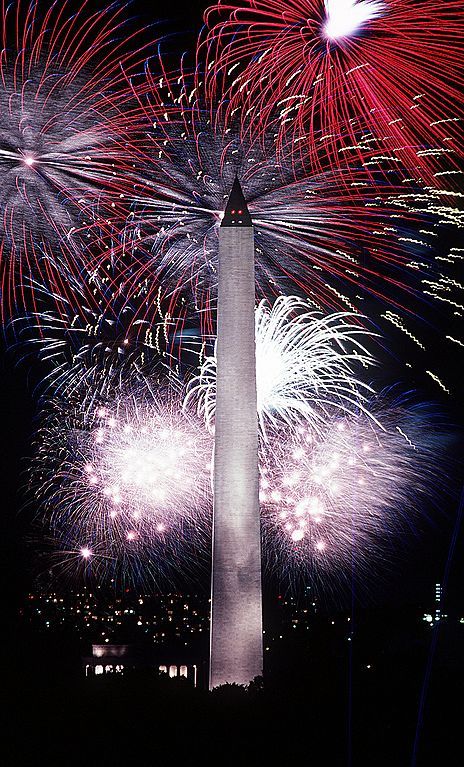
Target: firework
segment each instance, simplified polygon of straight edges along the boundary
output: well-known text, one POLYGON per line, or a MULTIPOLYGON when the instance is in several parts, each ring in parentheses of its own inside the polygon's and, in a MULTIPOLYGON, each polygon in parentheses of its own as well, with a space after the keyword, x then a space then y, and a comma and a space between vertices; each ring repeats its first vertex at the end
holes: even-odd
MULTIPOLYGON (((309 309, 308 303, 296 297, 278 297, 271 308, 264 300, 258 306, 255 317, 257 397, 259 423, 262 437, 266 438, 268 426, 286 425, 291 427, 304 421, 310 431, 319 431, 334 410, 348 412, 362 408, 368 392, 373 391, 355 375, 355 368, 372 366, 374 360, 363 344, 370 334, 358 324, 354 324, 349 314, 336 314, 325 317, 309 309)), ((214 425, 216 390, 216 356, 205 358, 199 375, 190 384, 184 407, 195 403, 198 414, 202 416, 211 432, 214 425)))
POLYGON ((372 404, 378 424, 363 414, 336 416, 316 435, 305 424, 291 432, 279 430, 262 449, 260 497, 264 540, 268 561, 283 570, 296 566, 326 588, 332 579, 336 582, 364 577, 377 560, 394 559, 395 549, 406 532, 417 527, 428 506, 446 491, 447 483, 443 460, 446 440, 444 427, 437 414, 425 406, 407 407, 392 405, 381 408, 372 404))
POLYGON ((49 288, 51 295, 69 296, 67 273, 79 276, 85 263, 84 249, 93 240, 100 240, 122 226, 128 211, 127 197, 133 186, 134 169, 125 147, 134 140, 136 104, 128 78, 137 73, 144 50, 138 48, 140 33, 131 32, 124 21, 124 6, 115 4, 93 12, 85 1, 75 13, 68 2, 30 3, 19 1, 9 6, 2 3, 1 16, 2 53, 0 59, 0 153, 2 228, 0 248, 2 276, 2 303, 4 315, 24 302, 24 285, 38 282, 49 288))
POLYGON ((42 377, 38 386, 42 395, 68 397, 78 388, 84 398, 86 393, 92 398, 105 397, 106 387, 113 388, 117 377, 121 384, 132 375, 132 369, 140 373, 152 370, 154 365, 160 368, 169 367, 171 372, 179 374, 178 349, 185 318, 171 316, 162 305, 160 287, 149 313, 150 322, 138 318, 145 308, 146 298, 145 285, 126 293, 126 285, 118 265, 113 262, 111 253, 84 278, 68 273, 68 292, 72 297, 53 293, 38 282, 31 284, 26 294, 31 311, 13 317, 4 329, 6 337, 22 363, 40 360, 42 377))
POLYGON ((143 334, 130 306, 123 297, 113 297, 113 301, 100 300, 101 308, 94 308, 86 302, 86 291, 77 290, 76 301, 72 303, 60 296, 55 297, 55 307, 46 308, 50 298, 48 292, 37 286, 35 295, 44 306, 43 310, 16 317, 10 324, 14 341, 14 348, 23 363, 38 359, 42 364, 42 376, 39 386, 41 394, 68 399, 78 389, 85 400, 87 394, 92 399, 103 397, 114 388, 116 379, 121 386, 135 372, 150 368, 155 359, 166 355, 160 339, 165 340, 165 335, 160 327, 149 326, 143 334))
MULTIPOLYGON (((214 335, 218 233, 224 206, 235 178, 238 174, 254 224, 257 291, 258 299, 291 293, 304 294, 324 311, 361 310, 365 298, 378 303, 394 305, 401 312, 411 312, 411 296, 420 286, 418 272, 410 267, 418 216, 389 204, 390 196, 408 191, 403 185, 398 192, 393 182, 387 185, 379 176, 375 184, 372 174, 353 163, 349 171, 334 170, 327 156, 323 159, 324 169, 309 175, 302 165, 278 155, 272 134, 264 145, 239 129, 239 118, 225 118, 223 104, 213 113, 205 105, 204 94, 183 71, 175 77, 165 73, 158 80, 148 72, 145 92, 137 92, 145 115, 146 139, 144 170, 146 183, 135 186, 133 210, 119 252, 130 251, 130 263, 125 280, 134 286, 134 291, 145 291, 148 313, 156 300, 161 283, 168 314, 179 312, 179 307, 191 305, 197 310, 203 336, 214 335)), ((432 260, 426 247, 419 244, 422 266, 420 272, 429 270, 432 260)), ((365 145, 366 163, 372 152, 367 140, 365 145)))
POLYGON ((320 137, 327 139, 332 162, 340 164, 358 144, 360 136, 368 129, 384 142, 392 167, 402 163, 410 175, 416 171, 430 182, 436 183, 435 174, 443 175, 440 162, 441 157, 461 157, 459 121, 463 113, 463 16, 460 0, 418 2, 403 0, 248 0, 241 5, 219 3, 206 12, 206 22, 210 28, 199 50, 200 64, 205 56, 205 70, 210 93, 225 93, 230 99, 230 112, 240 106, 259 132, 271 126, 283 135, 290 135, 297 151, 314 167, 320 137))
POLYGON ((95 558, 100 564, 107 562, 109 570, 121 572, 132 562, 131 569, 145 558, 153 570, 156 563, 160 574, 176 567, 183 548, 194 549, 202 540, 208 525, 211 501, 211 440, 201 423, 182 411, 179 395, 175 387, 154 387, 140 376, 137 384, 115 380, 111 397, 107 386, 107 400, 88 395, 82 398, 80 391, 71 401, 56 398, 46 406, 36 440, 37 449, 32 472, 32 482, 45 524, 63 551, 73 552, 90 565, 95 558))
POLYGON ((386 10, 385 3, 381 0, 326 0, 325 5, 326 20, 322 31, 329 40, 339 40, 343 38, 352 37, 361 31, 367 23, 381 16, 386 10))

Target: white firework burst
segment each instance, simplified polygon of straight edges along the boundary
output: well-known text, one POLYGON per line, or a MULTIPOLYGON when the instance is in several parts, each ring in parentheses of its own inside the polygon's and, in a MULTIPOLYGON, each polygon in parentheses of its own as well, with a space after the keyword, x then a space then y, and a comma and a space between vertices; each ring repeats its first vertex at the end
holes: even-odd
POLYGON ((313 577, 313 581, 326 590, 332 582, 340 584, 346 578, 363 578, 370 568, 378 567, 382 560, 394 560, 396 548, 409 530, 414 529, 438 495, 450 491, 444 461, 447 438, 443 422, 429 406, 380 405, 372 405, 381 428, 363 413, 334 417, 317 436, 304 425, 291 431, 281 429, 273 433, 272 438, 262 446, 260 461, 260 501, 265 551, 268 562, 283 572, 296 568, 313 577))
POLYGON ((80 391, 73 401, 56 398, 45 406, 36 437, 36 449, 30 484, 40 508, 44 526, 62 551, 78 551, 89 564, 95 559, 128 578, 146 562, 161 575, 176 568, 186 550, 202 549, 210 525, 212 442, 202 423, 190 414, 182 412, 182 400, 177 386, 152 386, 148 380, 140 378, 135 385, 115 379, 112 396, 101 402, 101 385, 96 375, 96 396, 80 391))
MULTIPOLYGON (((354 321, 355 315, 347 313, 336 313, 325 317, 311 309, 309 302, 293 296, 280 296, 271 307, 265 300, 260 302, 255 313, 257 397, 259 425, 262 437, 266 438, 268 427, 283 423, 290 425, 304 421, 311 430, 319 431, 334 409, 344 413, 365 410, 366 396, 373 390, 355 374, 356 368, 366 368, 374 364, 374 359, 362 342, 373 335, 354 321)), ((186 408, 194 402, 197 411, 204 419, 209 430, 213 431, 215 411, 217 360, 216 355, 205 358, 198 376, 191 381, 185 403, 186 408)))
POLYGON ((380 0, 325 0, 326 18, 326 22, 324 26, 324 33, 330 40, 337 40, 344 37, 348 37, 354 34, 362 28, 365 23, 380 16, 385 9, 385 3, 380 0))

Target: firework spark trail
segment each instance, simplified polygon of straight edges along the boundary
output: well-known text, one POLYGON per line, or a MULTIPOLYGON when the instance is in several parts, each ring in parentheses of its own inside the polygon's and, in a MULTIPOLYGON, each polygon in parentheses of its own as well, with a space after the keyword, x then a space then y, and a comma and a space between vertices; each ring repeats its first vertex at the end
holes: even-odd
POLYGON ((313 575, 315 582, 327 589, 331 580, 341 583, 345 575, 350 580, 353 561, 358 577, 364 577, 379 560, 394 560, 396 543, 408 530, 415 529, 426 507, 446 491, 445 450, 446 430, 436 413, 424 406, 377 406, 372 403, 375 415, 382 428, 363 414, 333 417, 316 436, 305 424, 292 431, 276 430, 267 443, 262 443, 260 497, 266 558, 281 570, 296 568, 313 575))
MULTIPOLYGON (((6 331, 15 341, 11 345, 22 363, 37 360, 41 361, 43 372, 38 388, 42 396, 59 396, 64 399, 71 397, 76 390, 82 390, 87 380, 89 395, 103 397, 106 386, 114 387, 117 378, 122 386, 126 377, 130 379, 133 371, 141 372, 152 365, 155 359, 166 357, 165 347, 168 329, 163 329, 167 321, 160 318, 159 323, 148 326, 143 334, 140 324, 134 317, 134 310, 127 301, 125 296, 111 296, 111 300, 99 298, 98 304, 95 308, 86 285, 76 285, 75 300, 71 302, 59 295, 54 296, 54 305, 50 308, 50 293, 38 285, 34 287, 36 301, 42 310, 18 316, 12 320, 6 331), (97 380, 102 384, 96 389, 97 380)), ((97 291, 103 297, 104 286, 99 285, 97 291)))
MULTIPOLYGON (((224 205, 236 174, 240 177, 255 227, 257 298, 302 292, 313 300, 315 307, 334 312, 354 308, 363 312, 362 301, 367 298, 382 304, 389 303, 401 312, 421 313, 411 307, 412 296, 421 291, 417 271, 410 268, 411 253, 419 249, 423 265, 420 271, 427 274, 434 263, 426 235, 416 235, 422 214, 408 209, 407 204, 389 204, 407 191, 404 185, 386 184, 379 175, 376 180, 354 162, 348 171, 333 170, 327 155, 320 172, 308 176, 303 166, 277 156, 272 134, 266 146, 241 132, 235 118, 225 119, 223 105, 213 114, 206 108, 203 91, 184 71, 155 77, 147 67, 146 84, 137 91, 140 109, 144 112, 146 140, 143 159, 146 183, 135 186, 133 210, 121 244, 114 247, 114 259, 124 261, 126 251, 130 257, 125 281, 144 293, 148 310, 154 305, 152 292, 162 286, 171 316, 192 302, 200 315, 203 336, 214 335, 214 315, 218 232, 224 205)), ((367 137, 363 149, 366 161, 372 153, 367 137)))
POLYGON ((211 500, 211 439, 199 420, 182 412, 180 395, 174 386, 155 388, 140 376, 137 385, 122 384, 117 380, 108 404, 98 404, 95 397, 79 393, 72 401, 56 398, 45 405, 36 439, 36 452, 32 467, 32 485, 45 525, 62 550, 71 552, 101 568, 107 563, 121 572, 127 567, 136 568, 145 559, 162 574, 181 562, 183 548, 191 550, 201 543, 209 524, 211 500))
POLYGON ((88 387, 91 397, 104 396, 106 387, 112 387, 116 378, 122 383, 135 372, 141 372, 152 363, 152 355, 146 345, 133 339, 128 329, 130 323, 125 315, 117 316, 111 312, 98 314, 84 305, 73 310, 68 305, 69 313, 45 310, 37 314, 15 318, 14 331, 16 340, 15 349, 22 363, 40 359, 44 372, 37 389, 41 395, 58 396, 65 399, 83 387, 85 381, 95 384, 97 377, 100 382, 98 391, 88 387))
MULTIPOLYGON (((268 429, 283 424, 293 428, 299 423, 305 422, 309 430, 317 432, 321 430, 334 411, 347 412, 363 409, 368 393, 373 390, 355 375, 355 368, 371 366, 375 361, 363 344, 372 334, 353 322, 350 314, 337 314, 321 317, 319 313, 311 311, 307 302, 291 296, 278 298, 271 308, 264 300, 259 305, 255 314, 256 340, 256 362, 258 413, 261 436, 266 440, 268 429)), ((199 375, 190 382, 184 406, 187 410, 193 405, 211 432, 214 428, 216 389, 216 356, 205 358, 199 375)))
POLYGON ((36 281, 63 297, 69 295, 65 271, 80 275, 86 262, 85 248, 93 240, 97 241, 122 227, 129 209, 128 197, 133 187, 135 172, 126 146, 134 141, 137 105, 128 77, 137 74, 146 54, 140 31, 130 31, 124 19, 125 5, 114 4, 94 12, 85 1, 76 13, 67 0, 49 5, 19 1, 9 6, 2 2, 0 28, 3 46, 0 58, 0 171, 2 179, 0 197, 2 235, 0 249, 3 318, 25 303, 24 285, 36 281))
POLYGON ((395 0, 248 0, 242 4, 216 4, 205 12, 207 31, 199 46, 198 63, 205 74, 210 97, 228 97, 231 113, 240 106, 258 133, 273 127, 283 137, 290 135, 297 153, 313 168, 317 160, 318 134, 328 139, 328 151, 334 164, 343 164, 365 129, 372 130, 388 147, 385 157, 393 168, 400 162, 413 173, 418 173, 435 186, 442 173, 441 161, 443 157, 455 158, 454 173, 462 153, 460 121, 463 115, 464 36, 462 6, 459 0, 431 0, 425 3, 395 0), (350 138, 344 141, 347 130, 350 138))
MULTIPOLYGON (((84 283, 69 275, 69 283, 73 290, 73 301, 59 294, 52 295, 38 283, 32 286, 37 311, 19 315, 13 318, 3 331, 20 363, 29 365, 37 360, 41 363, 42 374, 36 388, 40 396, 68 398, 78 389, 85 399, 84 391, 93 400, 106 397, 106 392, 115 387, 117 381, 121 386, 134 375, 152 375, 153 370, 157 371, 156 380, 162 375, 181 375, 180 353, 175 349, 183 347, 183 316, 171 316, 162 305, 160 287, 155 305, 150 312, 150 323, 138 318, 140 306, 146 301, 143 289, 128 296, 124 291, 124 283, 109 272, 110 263, 101 265, 101 275, 95 271, 84 283)), ((195 359, 199 352, 195 349, 195 359)))

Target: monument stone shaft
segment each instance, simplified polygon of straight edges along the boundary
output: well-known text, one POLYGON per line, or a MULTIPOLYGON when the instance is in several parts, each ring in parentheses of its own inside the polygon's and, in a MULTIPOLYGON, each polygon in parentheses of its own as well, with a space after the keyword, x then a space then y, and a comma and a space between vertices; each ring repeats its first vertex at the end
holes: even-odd
POLYGON ((226 683, 248 684, 255 676, 263 674, 261 558, 259 504, 258 439, 255 346, 255 291, 253 226, 240 185, 236 178, 226 208, 219 235, 217 362, 217 385, 215 423, 213 540, 210 666, 210 688, 226 683))

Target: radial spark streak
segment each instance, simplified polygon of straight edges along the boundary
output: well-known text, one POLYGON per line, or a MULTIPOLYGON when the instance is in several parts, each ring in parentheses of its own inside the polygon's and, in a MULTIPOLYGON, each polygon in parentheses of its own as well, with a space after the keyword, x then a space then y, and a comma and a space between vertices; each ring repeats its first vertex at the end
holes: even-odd
MULTIPOLYGON (((373 390, 355 374, 355 369, 371 367, 375 360, 363 344, 371 335, 348 314, 335 314, 325 317, 311 310, 308 303, 295 297, 278 297, 272 308, 263 300, 256 309, 256 363, 258 412, 261 434, 265 439, 268 427, 284 423, 291 427, 304 420, 311 430, 319 431, 333 411, 348 412, 365 408, 366 395, 373 390)), ((193 402, 211 432, 214 426, 216 388, 216 356, 205 358, 199 376, 191 381, 185 403, 186 408, 193 402)))

